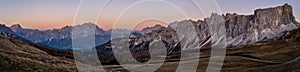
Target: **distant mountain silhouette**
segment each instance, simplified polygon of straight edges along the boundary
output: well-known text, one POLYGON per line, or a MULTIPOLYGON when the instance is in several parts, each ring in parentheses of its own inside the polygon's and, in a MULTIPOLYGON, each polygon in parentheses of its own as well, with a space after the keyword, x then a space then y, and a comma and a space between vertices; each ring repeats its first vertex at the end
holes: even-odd
POLYGON ((21 37, 21 36, 18 35, 14 32, 8 27, 2 24, 0 24, 0 34, 1 36, 10 37, 16 39, 21 40, 28 43, 32 43, 30 41, 26 39, 21 37))
POLYGON ((100 45, 106 42, 110 39, 110 34, 109 32, 102 29, 95 25, 96 24, 90 23, 85 23, 81 25, 71 26, 67 26, 60 29, 46 30, 28 29, 22 28, 21 25, 15 24, 17 25, 12 25, 10 28, 18 35, 29 40, 34 43, 40 44, 54 48, 58 49, 67 50, 73 50, 71 49, 72 47, 72 29, 75 28, 82 28, 82 29, 90 27, 96 27, 95 34, 91 34, 94 32, 86 32, 77 38, 75 39, 80 39, 84 40, 86 38, 91 36, 95 36, 97 40, 96 41, 96 45, 100 45))

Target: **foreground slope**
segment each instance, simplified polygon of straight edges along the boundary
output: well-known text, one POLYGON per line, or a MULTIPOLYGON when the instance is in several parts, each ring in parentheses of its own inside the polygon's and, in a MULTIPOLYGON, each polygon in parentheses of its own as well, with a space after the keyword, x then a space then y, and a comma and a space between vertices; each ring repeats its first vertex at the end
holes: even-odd
MULTIPOLYGON (((59 50, 58 53, 51 53, 50 49, 42 48, 42 46, 35 45, 31 45, 21 41, 6 37, 0 36, 0 70, 3 71, 76 71, 76 66, 74 62, 75 61, 70 58, 72 57, 66 58, 64 57, 66 56, 60 55, 59 50), (42 49, 44 50, 48 50, 48 52, 42 51, 42 49)), ((54 50, 51 52, 55 52, 54 50)))

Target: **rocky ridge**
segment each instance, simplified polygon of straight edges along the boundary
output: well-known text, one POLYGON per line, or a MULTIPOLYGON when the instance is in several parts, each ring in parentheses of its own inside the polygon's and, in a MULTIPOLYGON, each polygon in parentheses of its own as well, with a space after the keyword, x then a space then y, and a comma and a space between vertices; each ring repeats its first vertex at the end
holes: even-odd
MULTIPOLYGON (((259 9, 255 10, 254 15, 239 15, 235 13, 232 14, 228 13, 224 15, 219 15, 214 13, 209 17, 202 20, 195 21, 189 20, 178 21, 170 23, 168 27, 163 27, 153 30, 149 33, 145 34, 140 37, 131 39, 125 38, 120 38, 116 41, 129 41, 129 47, 132 52, 139 54, 143 57, 147 56, 148 53, 143 51, 146 51, 150 48, 148 47, 151 42, 158 41, 162 41, 167 49, 169 55, 178 53, 178 51, 183 50, 204 49, 209 48, 213 45, 222 44, 222 45, 226 44, 227 47, 248 45, 258 42, 273 40, 278 40, 289 31, 299 28, 299 23, 295 19, 293 12, 292 6, 287 4, 282 5, 284 6, 272 7, 273 8, 259 9), (142 54, 145 54, 145 56, 141 55, 142 54)), ((112 41, 105 44, 97 47, 99 58, 101 58, 103 54, 108 54, 106 53, 112 52, 111 48, 121 48, 125 45, 118 45, 118 42, 112 41)), ((138 59, 139 57, 134 57, 138 59)))
MULTIPOLYGON (((161 33, 159 32, 167 31, 169 31, 163 28, 157 29, 153 31, 147 35, 147 34, 142 37, 138 39, 137 43, 139 43, 143 41, 148 41, 151 39, 161 40, 169 42, 171 42, 167 40, 171 40, 175 42, 182 41, 175 38, 171 39, 167 39, 171 37, 165 36, 165 34, 169 34, 172 36, 180 36, 178 30, 175 29, 182 28, 186 28, 184 29, 192 28, 196 30, 197 35, 200 40, 200 44, 207 44, 211 43, 204 40, 206 40, 211 41, 217 38, 211 38, 212 34, 210 33, 214 30, 222 30, 221 28, 211 26, 211 23, 209 23, 210 18, 212 18, 217 16, 221 16, 224 18, 218 21, 225 22, 220 24, 225 24, 225 29, 222 29, 226 30, 224 34, 226 35, 227 42, 226 42, 228 46, 238 46, 250 44, 261 41, 266 41, 271 39, 275 39, 282 36, 286 31, 290 31, 298 28, 300 24, 297 22, 293 14, 293 10, 291 5, 285 4, 283 6, 273 7, 272 8, 260 9, 255 10, 254 14, 252 15, 239 15, 235 13, 232 14, 228 13, 224 15, 218 15, 213 13, 210 17, 206 18, 203 20, 194 21, 190 20, 186 20, 178 22, 174 22, 169 25, 168 27, 171 31, 165 33, 161 33), (192 24, 191 27, 187 25, 192 24), (213 27, 213 30, 209 29, 213 27), (151 34, 153 35, 148 35, 151 34)), ((192 31, 182 30, 186 32, 190 32, 192 31)), ((216 24, 218 23, 214 23, 212 24, 216 24)))

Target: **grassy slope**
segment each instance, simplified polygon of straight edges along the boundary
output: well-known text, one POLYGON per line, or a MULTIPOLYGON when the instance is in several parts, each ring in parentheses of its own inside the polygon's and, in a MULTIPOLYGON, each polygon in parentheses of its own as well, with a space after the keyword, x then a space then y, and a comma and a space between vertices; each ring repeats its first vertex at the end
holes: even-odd
POLYGON ((19 71, 60 71, 76 71, 76 67, 74 62, 72 59, 56 56, 51 55, 41 50, 35 46, 16 40, 13 39, 0 36, 0 70, 5 72, 6 71, 10 71, 8 72, 14 71, 18 72, 19 71))

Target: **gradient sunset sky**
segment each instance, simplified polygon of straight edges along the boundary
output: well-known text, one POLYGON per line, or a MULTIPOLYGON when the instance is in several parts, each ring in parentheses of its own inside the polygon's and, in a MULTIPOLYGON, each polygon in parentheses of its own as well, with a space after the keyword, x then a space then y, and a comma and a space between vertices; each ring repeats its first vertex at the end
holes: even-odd
MULTIPOLYGON (((77 8, 80 3, 80 0, 0 0, 0 23, 9 26, 13 24, 21 24, 23 27, 28 28, 39 29, 43 30, 56 28, 60 28, 66 26, 72 26, 73 24, 74 17, 76 14, 77 8)), ((253 13, 255 9, 279 6, 283 5, 284 3, 288 3, 293 6, 294 14, 299 22, 300 16, 300 0, 216 0, 223 14, 224 13, 235 13, 248 15, 253 13)), ((111 0, 103 11, 101 16, 97 25, 107 30, 111 29, 117 18, 123 10, 127 8, 131 5, 140 0, 111 0)), ((191 0, 165 0, 175 5, 180 9, 186 13, 189 19, 196 20, 205 18, 202 14, 193 3, 191 0)), ((147 26, 152 26, 158 23, 165 25, 173 21, 166 22, 156 21, 151 20, 148 22, 142 22, 141 25, 137 26, 137 30, 147 26)), ((164 7, 167 9, 155 9, 158 11, 168 11, 168 7, 164 7)), ((145 9, 135 9, 135 11, 145 11, 145 9)), ((171 11, 170 14, 174 14, 171 11)), ((129 16, 128 18, 133 18, 129 16)), ((135 14, 139 15, 140 13, 135 14)), ((177 19, 172 20, 176 21, 177 19)))

